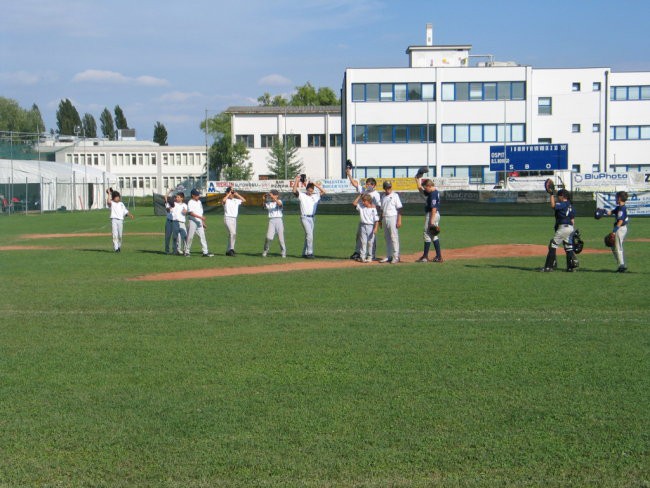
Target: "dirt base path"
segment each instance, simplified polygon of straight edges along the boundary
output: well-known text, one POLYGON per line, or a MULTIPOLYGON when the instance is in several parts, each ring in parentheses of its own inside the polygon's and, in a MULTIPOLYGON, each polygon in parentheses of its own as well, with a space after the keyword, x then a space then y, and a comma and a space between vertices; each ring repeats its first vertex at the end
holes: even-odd
MULTIPOLYGON (((162 281, 233 276, 285 272, 305 270, 336 269, 370 266, 389 266, 388 264, 372 263, 359 263, 350 259, 332 260, 320 260, 316 259, 296 262, 255 266, 220 268, 211 268, 163 273, 150 274, 129 279, 129 281, 162 281)), ((547 246, 526 244, 509 244, 505 245, 486 245, 444 250, 443 255, 445 261, 467 259, 497 258, 510 257, 544 257, 547 252, 547 246)), ((401 263, 413 263, 420 257, 420 253, 402 256, 401 263)), ((600 250, 584 249, 583 254, 595 254, 610 253, 606 250, 600 250)))

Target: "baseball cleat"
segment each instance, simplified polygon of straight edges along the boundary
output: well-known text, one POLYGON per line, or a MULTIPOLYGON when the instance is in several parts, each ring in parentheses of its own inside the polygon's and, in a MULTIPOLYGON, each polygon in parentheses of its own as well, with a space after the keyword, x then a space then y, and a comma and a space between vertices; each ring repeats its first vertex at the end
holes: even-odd
POLYGON ((416 262, 423 263, 427 263, 429 261, 427 257, 423 256, 420 257, 420 258, 416 260, 416 262))
POLYGON ((621 267, 620 265, 616 272, 621 273, 623 273, 627 271, 627 266, 626 268, 623 264, 621 267))
POLYGON ((552 272, 555 270, 552 268, 542 268, 538 271, 543 272, 552 272))
POLYGON ((372 263, 373 261, 373 259, 371 258, 367 258, 363 259, 363 262, 366 263, 372 263))
POLYGON ((443 261, 442 257, 437 256, 431 261, 437 263, 442 263, 443 261))
POLYGON ((350 257, 350 259, 355 260, 359 258, 360 258, 360 254, 356 252, 354 252, 350 257))
POLYGON ((305 256, 304 254, 304 258, 309 259, 313 259, 316 257, 312 254, 306 254, 305 256))
POLYGON ((267 251, 265 251, 262 253, 262 257, 267 257, 268 254, 267 251))
POLYGON ((398 264, 400 262, 399 258, 393 258, 390 262, 390 264, 398 264))
POLYGON ((215 255, 211 253, 205 253, 201 255, 203 256, 201 257, 212 257, 215 255))
POLYGON ((391 261, 391 260, 392 259, 387 257, 382 259, 378 262, 383 263, 387 263, 391 261))

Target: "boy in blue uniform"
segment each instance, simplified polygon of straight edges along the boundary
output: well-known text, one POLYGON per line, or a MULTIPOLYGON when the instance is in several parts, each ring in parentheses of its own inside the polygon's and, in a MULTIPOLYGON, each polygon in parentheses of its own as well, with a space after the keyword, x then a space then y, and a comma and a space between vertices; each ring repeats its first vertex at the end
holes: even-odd
POLYGON ((626 202, 628 198, 627 192, 623 191, 616 192, 616 200, 617 206, 611 211, 605 211, 606 215, 610 215, 614 216, 615 220, 614 226, 612 231, 615 235, 614 247, 611 249, 617 261, 618 265, 617 272, 622 273, 628 271, 625 262, 623 244, 627 233, 629 218, 626 206, 626 202))
POLYGON ((419 177, 415 177, 418 190, 425 196, 426 200, 424 210, 426 215, 425 220, 423 237, 424 243, 423 255, 415 262, 423 262, 425 263, 429 261, 429 252, 432 241, 436 254, 432 261, 438 263, 443 262, 438 235, 434 235, 430 231, 431 226, 439 226, 440 218, 440 197, 433 181, 427 178, 421 182, 419 177))
POLYGON ((550 272, 554 270, 556 266, 556 250, 562 243, 566 254, 567 268, 568 273, 576 270, 579 264, 573 248, 572 236, 574 232, 574 226, 575 212, 569 199, 569 195, 568 191, 564 189, 560 189, 557 193, 557 202, 554 194, 551 194, 550 201, 550 205, 554 209, 555 217, 555 234, 549 244, 545 265, 540 271, 545 272, 550 272))

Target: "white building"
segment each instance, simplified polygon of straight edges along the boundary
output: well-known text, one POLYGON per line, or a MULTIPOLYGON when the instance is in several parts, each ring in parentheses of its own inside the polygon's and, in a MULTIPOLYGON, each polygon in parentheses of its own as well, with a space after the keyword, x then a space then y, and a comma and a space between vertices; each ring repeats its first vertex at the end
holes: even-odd
POLYGON ((71 137, 65 142, 52 140, 41 145, 41 152, 54 152, 54 161, 58 162, 91 167, 111 173, 117 177, 119 190, 126 196, 144 196, 151 195, 155 192, 162 193, 182 183, 191 186, 203 186, 202 182, 206 181, 206 170, 207 162, 205 146, 161 146, 154 142, 133 140, 109 141, 101 139, 87 139, 71 137))
MULTIPOLYGON (((294 144, 298 148, 297 159, 303 163, 303 171, 312 177, 338 178, 341 173, 341 110, 339 106, 276 107, 270 106, 251 106, 249 107, 229 107, 226 111, 231 117, 233 143, 242 141, 249 150, 250 160, 253 164, 254 179, 265 178, 269 173, 268 167, 270 156, 270 150, 276 140, 292 139, 294 144)), ((296 175, 287 175, 289 180, 296 175)))
POLYGON ((493 56, 473 56, 470 45, 432 46, 431 28, 427 25, 427 45, 408 47, 409 66, 404 68, 350 68, 345 70, 342 94, 343 148, 340 169, 346 159, 351 159, 357 168, 357 176, 393 177, 410 176, 421 166, 430 166, 432 176, 468 177, 471 183, 495 183, 500 176, 489 171, 489 146, 503 144, 504 138, 507 144, 567 143, 569 150, 569 170, 580 172, 607 172, 650 169, 650 72, 617 73, 608 68, 537 69, 510 62, 495 62, 493 56))

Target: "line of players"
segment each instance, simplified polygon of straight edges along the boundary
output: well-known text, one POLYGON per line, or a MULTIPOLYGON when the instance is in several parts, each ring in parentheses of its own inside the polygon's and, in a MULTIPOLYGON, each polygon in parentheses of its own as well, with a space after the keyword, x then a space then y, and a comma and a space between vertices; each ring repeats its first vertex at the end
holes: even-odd
MULTIPOLYGON (((359 213, 360 219, 357 231, 356 248, 351 258, 365 263, 376 260, 376 236, 379 226, 383 226, 387 255, 379 262, 395 264, 400 261, 399 232, 402 222, 401 214, 402 204, 398 194, 394 192, 390 181, 383 181, 383 196, 376 189, 376 179, 367 177, 364 189, 352 176, 349 167, 346 173, 351 183, 358 193, 353 203, 359 213)), ((199 236, 203 257, 215 256, 209 252, 205 234, 206 222, 198 190, 193 188, 189 202, 184 204, 184 193, 177 191, 173 204, 168 201, 173 189, 165 197, 167 216, 165 231, 165 254, 173 253, 172 243, 178 255, 190 256, 190 251, 195 233, 199 236)), ((579 264, 574 247, 575 227, 575 213, 567 190, 562 189, 550 196, 550 204, 555 214, 555 233, 550 242, 545 264, 541 271, 550 272, 557 268, 556 249, 562 244, 566 254, 567 272, 577 271, 579 264)), ((299 201, 301 218, 305 236, 302 258, 313 259, 314 218, 320 198, 327 192, 317 183, 307 181, 304 175, 298 175, 292 183, 292 191, 299 201), (305 189, 304 193, 300 191, 301 184, 305 189)), ((432 180, 416 177, 417 189, 426 198, 423 254, 416 262, 428 262, 430 247, 434 244, 435 256, 431 261, 439 263, 443 262, 438 235, 430 231, 440 223, 440 202, 439 193, 432 180)), ((617 273, 627 272, 623 246, 627 233, 629 218, 626 206, 628 193, 620 190, 616 195, 616 206, 613 210, 597 209, 594 217, 598 219, 606 215, 614 216, 615 220, 612 232, 615 236, 612 251, 618 264, 617 273)), ((272 242, 277 234, 281 251, 281 257, 286 258, 286 247, 284 237, 283 204, 276 189, 270 191, 265 196, 262 206, 268 211, 269 221, 262 256, 267 257, 272 242)), ((227 256, 235 256, 235 246, 238 211, 240 205, 247 201, 230 186, 222 200, 224 211, 224 222, 228 235, 227 256)), ((114 250, 119 253, 121 248, 123 221, 126 216, 134 217, 122 203, 120 193, 109 188, 107 202, 110 212, 114 250)))

